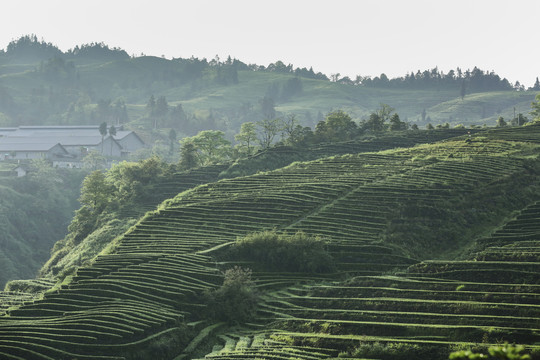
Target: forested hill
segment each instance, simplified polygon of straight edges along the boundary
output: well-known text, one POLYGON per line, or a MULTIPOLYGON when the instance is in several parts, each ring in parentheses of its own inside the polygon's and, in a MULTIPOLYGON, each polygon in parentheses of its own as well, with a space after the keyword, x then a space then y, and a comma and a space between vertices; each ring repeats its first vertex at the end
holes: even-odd
POLYGON ((43 161, 36 161, 29 166, 31 173, 23 178, 0 176, 0 288, 9 280, 34 278, 43 264, 50 256, 50 251, 55 242, 66 236, 68 223, 72 220, 73 212, 80 206, 77 200, 79 195, 80 185, 84 174, 75 170, 69 171, 51 168, 49 164, 43 161))
MULTIPOLYGON (((540 211, 540 124, 495 129, 416 146, 325 157, 311 161, 294 163, 275 170, 208 183, 181 192, 141 218, 134 226, 109 242, 97 257, 38 298, 6 309, 6 315, 0 317, 0 354, 8 358, 77 359, 205 358, 226 359, 258 358, 263 359, 446 359, 452 350, 482 351, 506 342, 523 344, 536 360, 539 355, 540 328, 538 243, 540 211)), ((22 290, 16 282, 8 291, 22 290)), ((505 346, 503 352, 522 350, 505 346)), ((22 293, 4 292, 4 298, 22 293)))
POLYGON ((39 124, 99 124, 104 121, 115 124, 123 123, 141 131, 173 128, 185 135, 193 135, 201 130, 217 129, 233 135, 243 122, 295 114, 304 126, 314 127, 330 110, 341 109, 349 113, 358 121, 366 117, 383 103, 395 108, 403 120, 421 126, 447 123, 451 125, 494 124, 500 116, 510 121, 519 113, 527 114, 535 94, 540 88, 540 82, 527 91, 519 84, 512 84, 492 72, 477 69, 457 69, 444 73, 436 68, 421 71, 417 70, 398 78, 390 79, 383 74, 373 78, 360 76, 352 79, 335 74, 327 75, 305 68, 295 68, 280 61, 267 65, 246 64, 237 59, 210 59, 188 58, 168 59, 146 56, 131 56, 121 49, 111 48, 101 43, 85 44, 63 52, 51 43, 40 41, 34 36, 25 36, 7 45, 6 49, 0 52, 0 126, 39 124))

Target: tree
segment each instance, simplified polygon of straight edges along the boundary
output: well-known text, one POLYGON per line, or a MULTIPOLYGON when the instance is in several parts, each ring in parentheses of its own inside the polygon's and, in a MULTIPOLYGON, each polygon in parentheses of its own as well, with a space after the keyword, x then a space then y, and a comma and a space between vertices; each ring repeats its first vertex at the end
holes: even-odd
POLYGON ((81 189, 81 193, 79 200, 81 207, 76 211, 73 220, 67 228, 73 236, 73 240, 75 244, 81 241, 95 228, 99 216, 111 202, 111 198, 113 193, 113 188, 110 183, 106 180, 105 174, 99 170, 95 170, 88 175, 83 181, 81 189))
POLYGON ((110 156, 112 156, 112 148, 114 139, 114 135, 115 137, 117 133, 115 126, 114 125, 111 125, 110 129, 109 127, 109 134, 111 138, 110 152, 110 156))
POLYGON ((390 130, 395 131, 403 130, 407 130, 408 128, 408 124, 404 122, 401 121, 398 114, 396 113, 394 113, 390 119, 390 130))
POLYGON ((507 126, 507 123, 506 122, 502 116, 500 116, 497 121, 497 122, 496 126, 499 127, 503 127, 507 126))
POLYGON ((92 213, 100 213, 108 205, 111 199, 112 189, 111 185, 107 182, 103 171, 99 170, 95 170, 88 175, 84 180, 82 184, 81 193, 79 200, 82 206, 86 206, 92 213))
POLYGON ((529 121, 527 117, 525 117, 522 113, 518 113, 518 115, 513 119, 512 120, 512 126, 521 126, 528 122, 529 121))
POLYGON ((280 133, 282 128, 282 123, 280 118, 271 119, 266 118, 257 122, 256 125, 258 126, 259 132, 258 142, 263 149, 269 148, 273 142, 276 136, 280 133))
POLYGON ((426 116, 426 112, 425 108, 424 108, 421 114, 422 122, 422 123, 425 122, 426 116))
POLYGON ((239 142, 237 146, 241 153, 248 155, 248 156, 252 154, 253 150, 253 145, 257 138, 256 125, 252 122, 246 122, 241 125, 240 132, 235 135, 235 140, 239 142))
POLYGON ((379 107, 380 108, 376 110, 377 115, 382 119, 383 123, 390 119, 390 117, 392 113, 395 109, 390 106, 387 104, 381 103, 379 107))
POLYGON ((119 125, 128 121, 129 119, 127 114, 127 110, 124 99, 117 99, 114 104, 112 111, 116 122, 116 125, 119 125))
POLYGON ((176 143, 177 138, 177 134, 175 130, 171 128, 168 134, 168 138, 170 142, 169 154, 172 154, 174 150, 174 143, 176 143))
POLYGON ((166 116, 169 111, 169 106, 168 104, 165 96, 160 96, 155 103, 155 105, 153 111, 154 129, 158 129, 158 119, 162 119, 166 116))
POLYGON ((183 126, 187 125, 187 116, 183 109, 182 104, 178 104, 174 107, 173 107, 169 113, 169 126, 170 126, 174 128, 179 129, 183 126))
POLYGON ((429 130, 434 130, 434 128, 432 124, 430 123, 429 122, 426 126, 426 129, 429 130))
POLYGON ((368 120, 363 122, 362 125, 362 129, 364 130, 368 130, 374 132, 379 132, 384 130, 385 129, 385 125, 384 121, 380 116, 379 114, 375 113, 371 113, 368 120))
POLYGON ((83 166, 86 169, 92 170, 92 171, 101 169, 105 168, 106 164, 106 159, 102 154, 97 151, 94 150, 87 153, 82 160, 83 166))
POLYGON ((314 137, 313 132, 310 127, 302 127, 301 125, 297 125, 294 129, 287 141, 290 145, 295 146, 306 146, 313 143, 314 137))
POLYGON ((113 113, 113 109, 111 106, 111 100, 109 99, 99 99, 97 102, 97 114, 100 119, 109 119, 113 113))
POLYGON ((270 97, 266 96, 264 96, 260 101, 261 111, 263 115, 264 118, 270 119, 274 119, 276 116, 274 99, 270 97))
POLYGON ((156 121, 155 117, 156 109, 156 101, 154 95, 152 94, 147 102, 146 107, 147 116, 152 123, 151 127, 156 128, 156 121))
POLYGON ((356 136, 358 129, 357 125, 348 114, 341 110, 337 110, 328 114, 324 120, 319 122, 316 127, 315 134, 321 141, 344 141, 352 139, 356 136))
POLYGON ((62 179, 59 175, 57 171, 53 168, 51 163, 45 159, 33 159, 30 163, 30 171, 27 178, 33 184, 32 188, 32 192, 37 189, 36 194, 39 194, 47 196, 51 195, 50 190, 55 188, 58 184, 62 183, 62 179))
MULTIPOLYGON (((531 115, 535 121, 540 120, 540 94, 537 94, 535 98, 535 101, 531 103, 531 108, 533 109, 530 113, 531 115)), ((538 82, 538 77, 537 80, 538 82)))
POLYGON ((292 78, 289 79, 282 87, 280 97, 282 101, 286 101, 292 97, 302 92, 302 88, 303 88, 301 80, 297 75, 296 77, 292 78))
POLYGON ((205 312, 207 316, 213 319, 227 322, 231 324, 238 324, 252 319, 256 312, 259 296, 254 283, 251 278, 251 270, 236 266, 224 272, 224 280, 221 287, 213 291, 208 291, 204 293, 206 303, 208 307, 205 312))
POLYGON ((199 155, 200 163, 203 165, 219 163, 229 158, 231 154, 231 143, 225 139, 225 135, 222 131, 214 130, 204 130, 194 136, 185 138, 180 142, 185 143, 192 143, 197 150, 199 155))
POLYGON ((289 114, 282 122, 282 137, 285 141, 285 142, 290 144, 294 143, 294 139, 292 139, 292 136, 296 127, 300 124, 295 114, 289 114))
POLYGON ((155 112, 156 103, 154 95, 151 95, 146 105, 146 109, 149 116, 152 117, 154 116, 155 112))
POLYGON ((99 127, 99 131, 101 135, 102 139, 101 144, 101 152, 103 155, 103 146, 104 138, 107 134, 107 124, 106 122, 102 122, 99 127))
POLYGON ((531 90, 536 91, 540 91, 540 82, 538 77, 536 77, 536 80, 533 87, 532 86, 531 90))
POLYGON ((192 142, 183 142, 180 149, 180 160, 179 165, 182 170, 187 170, 196 167, 198 164, 197 154, 197 150, 192 142))
POLYGON ((462 80, 460 90, 460 96, 463 101, 466 94, 466 85, 465 80, 462 80))

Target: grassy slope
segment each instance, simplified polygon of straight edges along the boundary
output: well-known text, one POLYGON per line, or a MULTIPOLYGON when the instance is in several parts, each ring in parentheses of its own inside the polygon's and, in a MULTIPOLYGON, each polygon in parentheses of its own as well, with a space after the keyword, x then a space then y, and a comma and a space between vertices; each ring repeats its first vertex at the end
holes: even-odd
MULTIPOLYGON (((444 287, 444 280, 425 287, 422 303, 414 305, 407 292, 396 284, 409 281, 416 283, 420 270, 430 274, 429 267, 420 267, 405 278, 382 278, 377 284, 382 294, 351 295, 355 306, 347 305, 346 294, 336 295, 333 288, 318 293, 309 287, 290 286, 299 282, 319 282, 341 279, 345 273, 362 276, 344 285, 354 289, 369 288, 369 277, 376 279, 386 272, 402 271, 417 259, 428 259, 434 254, 453 251, 470 246, 476 237, 499 225, 516 210, 538 199, 537 159, 540 128, 535 126, 478 135, 471 144, 458 140, 413 148, 327 158, 305 163, 296 163, 280 170, 204 185, 185 192, 164 203, 111 245, 91 266, 79 270, 75 277, 57 292, 51 292, 42 300, 11 311, 9 317, 0 319, 0 352, 12 352, 23 357, 33 351, 55 358, 88 358, 100 354, 109 359, 142 351, 140 345, 150 343, 155 356, 169 358, 178 353, 200 329, 194 324, 182 332, 184 341, 170 342, 162 330, 177 331, 182 319, 193 321, 202 316, 198 293, 219 283, 220 277, 210 253, 199 253, 253 231, 276 228, 328 235, 329 247, 339 266, 336 274, 253 273, 259 288, 265 295, 260 315, 251 326, 256 327, 275 320, 271 328, 284 331, 281 336, 263 332, 261 336, 275 339, 267 343, 283 350, 291 345, 302 345, 301 351, 324 358, 338 354, 324 348, 344 349, 361 341, 418 343, 444 347, 457 342, 482 341, 484 333, 489 331, 487 341, 504 340, 534 342, 535 328, 530 322, 538 321, 537 306, 506 305, 510 322, 492 315, 479 326, 474 320, 493 313, 485 298, 457 294, 437 310, 427 305, 442 302, 429 300, 439 290, 455 288, 465 280, 444 287), (379 320, 364 318, 336 318, 331 314, 355 310, 361 316, 386 307, 388 323, 381 314, 379 320), (441 314, 458 314, 465 309, 472 320, 449 326, 441 314), (71 336, 61 341, 57 337, 76 324, 80 337, 71 336), (32 316, 32 327, 25 326, 25 316, 32 316), (436 320, 421 323, 418 317, 421 311, 423 317, 436 320), (154 334, 160 334, 161 348, 155 340, 154 334), (464 308, 454 306, 457 300, 464 308), (329 301, 319 302, 325 295, 329 301)), ((522 284, 533 299, 537 295, 536 284, 522 284)), ((513 303, 510 299, 493 295, 492 302, 513 303)), ((536 265, 524 264, 523 271, 531 271, 536 265)), ((510 285, 499 291, 514 294, 510 285)), ((240 333, 230 333, 235 345, 240 333)), ((274 355, 255 355, 251 356, 272 359, 274 355)))

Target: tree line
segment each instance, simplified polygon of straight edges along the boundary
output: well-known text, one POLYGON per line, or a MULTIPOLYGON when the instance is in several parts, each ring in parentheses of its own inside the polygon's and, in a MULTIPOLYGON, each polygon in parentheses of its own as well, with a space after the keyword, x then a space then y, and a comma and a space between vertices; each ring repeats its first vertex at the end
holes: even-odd
POLYGON ((381 104, 380 108, 373 112, 368 119, 358 122, 354 121, 350 115, 341 110, 331 112, 322 120, 318 122, 314 130, 307 126, 302 126, 295 114, 290 114, 282 118, 265 118, 258 121, 242 123, 239 132, 234 135, 235 144, 228 140, 224 132, 219 130, 201 130, 197 135, 185 137, 179 141, 180 145, 180 166, 184 169, 230 161, 234 159, 253 155, 258 151, 264 150, 276 145, 299 147, 306 147, 314 144, 328 142, 336 142, 352 140, 364 134, 390 131, 419 130, 415 123, 411 126, 400 119, 399 115, 389 105, 381 104))
MULTIPOLYGON (((488 91, 525 90, 525 87, 518 81, 512 85, 506 78, 502 78, 493 71, 485 71, 477 67, 463 71, 459 67, 446 73, 436 67, 432 69, 421 71, 412 71, 403 76, 390 79, 387 75, 383 73, 379 76, 372 77, 358 75, 354 80, 347 76, 342 77, 339 73, 332 75, 331 80, 343 84, 379 88, 408 89, 423 90, 427 89, 450 90, 459 90, 463 93, 471 93, 488 91)), ((534 86, 527 90, 540 90, 540 83, 537 78, 534 86)))

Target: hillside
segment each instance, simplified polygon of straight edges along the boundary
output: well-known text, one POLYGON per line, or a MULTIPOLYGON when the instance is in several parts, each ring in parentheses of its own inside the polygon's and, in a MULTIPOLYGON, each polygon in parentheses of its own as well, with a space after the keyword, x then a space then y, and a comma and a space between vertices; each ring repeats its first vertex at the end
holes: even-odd
POLYGON ((144 56, 131 58, 121 49, 109 49, 105 44, 91 44, 63 53, 52 45, 23 37, 8 46, 8 51, 0 53, 0 126, 76 124, 122 123, 143 133, 152 141, 158 136, 159 130, 174 128, 182 135, 192 135, 202 130, 217 129, 225 131, 231 140, 243 122, 295 114, 304 126, 315 127, 325 114, 337 109, 345 110, 357 121, 365 119, 383 103, 394 107, 404 121, 423 127, 428 123, 458 125, 494 125, 497 118, 502 115, 508 123, 518 112, 527 115, 537 90, 516 91, 505 81, 494 74, 475 69, 462 79, 453 73, 441 74, 437 69, 384 82, 367 79, 360 83, 344 79, 331 81, 323 74, 304 69, 296 69, 279 61, 265 66, 244 63, 236 59, 168 59, 144 56), (165 100, 160 111, 149 110, 148 105, 152 98, 165 100), (460 93, 460 84, 464 81, 469 84, 464 99, 460 93))
MULTIPOLYGON (((77 200, 80 182, 83 174, 74 172, 68 173, 46 167, 38 167, 39 163, 34 163, 35 168, 32 174, 22 179, 11 176, 0 176, 0 226, 2 230, 0 234, 0 286, 4 286, 7 281, 15 279, 21 279, 34 278, 45 261, 49 258, 52 245, 66 235, 67 227, 73 215, 73 211, 79 206, 77 200)), ((2 164, 7 168, 8 164, 2 164)))
MULTIPOLYGON (((296 162, 277 170, 205 184, 180 193, 140 219, 133 227, 110 243, 96 259, 38 299, 10 308, 0 319, 0 354, 9 359, 135 359, 151 357, 163 359, 206 357, 220 359, 258 358, 265 359, 297 358, 320 359, 337 357, 381 359, 412 358, 446 359, 450 350, 467 346, 484 346, 504 341, 523 343, 538 353, 540 307, 538 301, 538 210, 540 169, 538 165, 540 125, 477 132, 469 139, 457 138, 411 147, 326 157, 308 162, 296 162), (324 253, 332 258, 332 265, 318 271, 277 269, 234 251, 236 238, 267 230, 287 235, 300 231, 307 236, 319 236, 324 242, 324 253), (209 307, 205 306, 205 295, 224 281, 222 271, 237 265, 252 269, 253 284, 260 295, 256 314, 234 326, 209 316, 209 307)), ((243 309, 239 301, 237 314, 243 309)))
MULTIPOLYGON (((109 193, 108 204, 95 216, 85 217, 86 210, 92 211, 92 205, 83 207, 77 211, 66 237, 55 244, 51 252, 51 257, 41 269, 40 275, 44 277, 55 277, 62 279, 71 274, 81 265, 85 265, 105 247, 110 240, 124 232, 140 217, 147 211, 155 209, 161 202, 198 185, 277 169, 298 161, 307 161, 329 156, 378 151, 427 143, 464 135, 470 132, 474 133, 483 130, 449 129, 439 129, 428 131, 404 131, 379 134, 364 138, 342 142, 321 143, 307 147, 301 146, 275 146, 248 157, 238 159, 234 162, 200 167, 183 171, 173 164, 168 164, 154 157, 137 163, 121 163, 116 165, 108 172, 99 188, 113 187, 109 193)), ((85 184, 81 192, 85 193, 85 184)))

